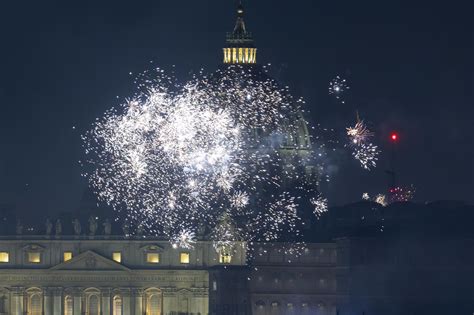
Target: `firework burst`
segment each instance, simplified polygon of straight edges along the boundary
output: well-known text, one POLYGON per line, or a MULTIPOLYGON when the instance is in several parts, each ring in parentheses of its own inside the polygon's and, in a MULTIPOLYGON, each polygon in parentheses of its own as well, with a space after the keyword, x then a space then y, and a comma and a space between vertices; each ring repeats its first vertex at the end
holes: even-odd
MULTIPOLYGON (((308 165, 308 154, 299 154, 310 151, 309 135, 299 132, 306 129, 307 122, 301 116, 301 100, 294 100, 285 88, 280 88, 275 82, 264 75, 259 77, 251 70, 243 67, 229 67, 209 77, 197 77, 182 86, 176 84, 174 78, 166 77, 159 68, 157 78, 143 80, 138 84, 140 91, 117 110, 108 111, 83 138, 86 152, 93 167, 86 175, 100 198, 122 213, 131 226, 145 226, 149 234, 165 235, 178 247, 189 248, 195 240, 194 230, 199 226, 206 226, 217 248, 226 247, 238 240, 248 241, 269 240, 299 236, 301 221, 297 213, 297 197, 284 190, 283 182, 297 181, 302 177, 297 166, 284 168, 290 161, 308 165)), ((316 187, 316 182, 309 186, 316 187)))
POLYGON ((171 238, 171 242, 173 246, 173 247, 177 248, 190 249, 194 248, 194 244, 196 243, 196 237, 195 233, 189 230, 181 230, 171 238))
POLYGON ((412 185, 408 187, 400 187, 400 186, 389 189, 390 201, 391 203, 396 202, 405 202, 410 201, 412 200, 414 196, 416 191, 415 187, 412 185))
POLYGON ((318 218, 324 213, 328 211, 328 200, 321 195, 320 194, 317 198, 313 198, 310 200, 314 208, 313 212, 316 217, 318 218))
POLYGON ((329 94, 332 95, 339 101, 343 104, 345 103, 344 99, 344 95, 346 91, 350 89, 350 88, 347 84, 346 79, 341 78, 338 74, 334 79, 330 81, 328 89, 329 94))
POLYGON ((363 121, 358 119, 358 120, 354 126, 346 128, 347 134, 349 138, 349 142, 350 144, 355 146, 368 142, 373 135, 373 132, 370 131, 364 123, 363 121))
POLYGON ((351 127, 346 128, 346 132, 349 140, 348 146, 352 148, 352 154, 355 159, 359 161, 361 165, 364 169, 369 170, 376 167, 377 162, 379 153, 378 147, 370 142, 370 138, 374 135, 373 134, 364 123, 364 121, 360 119, 357 113, 357 120, 355 125, 351 127))

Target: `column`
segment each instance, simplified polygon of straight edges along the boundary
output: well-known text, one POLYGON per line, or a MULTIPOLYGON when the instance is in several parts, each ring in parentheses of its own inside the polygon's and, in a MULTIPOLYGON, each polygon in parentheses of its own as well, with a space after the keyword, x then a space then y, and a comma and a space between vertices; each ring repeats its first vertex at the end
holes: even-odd
POLYGON ((101 311, 102 315, 107 315, 111 314, 111 302, 112 304, 111 297, 111 291, 109 288, 105 288, 101 290, 101 311))
POLYGON ((177 302, 177 295, 175 294, 173 289, 165 288, 161 288, 162 290, 162 306, 163 314, 167 315, 173 313, 177 313, 179 308, 178 309, 179 306, 177 302))
POLYGON ((11 313, 14 315, 23 315, 24 310, 23 306, 24 297, 23 288, 15 288, 13 289, 12 300, 12 309, 11 313))
POLYGON ((144 294, 143 290, 139 289, 133 289, 132 294, 132 296, 134 300, 134 313, 131 314, 134 315, 142 315, 144 314, 143 305, 143 294, 144 294))
POLYGON ((74 292, 73 299, 73 315, 81 315, 81 292, 78 290, 74 292))
POLYGON ((55 288, 53 291, 53 315, 61 315, 63 314, 62 307, 63 309, 62 296, 62 289, 60 288, 55 288))
POLYGON ((53 315, 52 312, 52 304, 51 289, 49 288, 44 288, 43 293, 43 302, 44 300, 43 313, 45 315, 53 315))
POLYGON ((130 290, 126 291, 127 290, 123 290, 123 301, 122 299, 123 305, 123 314, 121 315, 131 315, 131 294, 130 290))

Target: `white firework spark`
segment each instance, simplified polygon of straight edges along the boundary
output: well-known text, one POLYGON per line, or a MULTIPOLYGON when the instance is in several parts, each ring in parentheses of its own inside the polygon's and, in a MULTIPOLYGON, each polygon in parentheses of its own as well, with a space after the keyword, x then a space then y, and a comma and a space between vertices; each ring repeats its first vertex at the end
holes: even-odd
POLYGON ((171 242, 175 248, 191 249, 194 248, 194 244, 196 243, 196 237, 195 233, 189 230, 183 229, 177 234, 173 237, 171 238, 171 242))
POLYGON ((243 208, 249 203, 249 197, 247 193, 246 192, 238 191, 231 196, 231 204, 233 207, 238 209, 243 208))
POLYGON ((318 218, 324 213, 328 211, 328 200, 321 195, 320 194, 317 198, 313 198, 312 197, 311 202, 314 207, 313 214, 318 218))
POLYGON ((376 167, 376 163, 378 159, 379 152, 377 146, 374 145, 370 143, 366 143, 368 144, 361 144, 354 148, 353 155, 355 159, 359 161, 361 165, 364 169, 369 170, 376 167))
POLYGON ((374 202, 375 202, 385 207, 388 204, 386 196, 383 194, 379 194, 374 198, 374 202))
POLYGON ((328 90, 330 95, 334 95, 336 99, 340 101, 344 104, 345 102, 343 98, 344 93, 351 88, 347 85, 346 79, 341 78, 338 74, 334 79, 330 81, 328 90))

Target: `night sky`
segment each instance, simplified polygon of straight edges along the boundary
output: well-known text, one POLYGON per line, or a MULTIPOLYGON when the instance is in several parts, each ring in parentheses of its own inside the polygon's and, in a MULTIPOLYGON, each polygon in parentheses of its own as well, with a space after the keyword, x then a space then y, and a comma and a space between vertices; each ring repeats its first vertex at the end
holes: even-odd
MULTIPOLYGON (((375 142, 384 150, 377 168, 370 172, 363 170, 348 152, 340 151, 327 162, 333 173, 330 184, 322 187, 331 204, 338 205, 359 200, 363 192, 374 194, 386 191, 390 131, 395 130, 401 135, 396 154, 396 163, 400 185, 417 187, 416 200, 420 202, 450 199, 474 202, 474 164, 473 45, 474 37, 469 8, 450 9, 430 3, 404 5, 382 1, 319 1, 245 0, 247 28, 253 33, 258 49, 258 63, 271 63, 274 71, 297 94, 305 97, 310 111, 309 120, 340 131, 354 122, 356 108, 376 133, 375 142), (346 104, 340 104, 328 95, 328 82, 338 74, 349 80, 351 87, 346 104)), ((196 1, 186 0, 108 1, 11 1, 0 5, 1 64, 0 77, 0 142, 0 204, 17 210, 20 214, 33 213, 53 214, 77 209, 87 184, 78 161, 84 158, 80 137, 97 117, 132 93, 134 75, 155 66, 170 68, 175 64, 178 77, 184 79, 201 68, 211 72, 221 63, 225 34, 233 29, 235 21, 235 2, 220 0, 196 1)))

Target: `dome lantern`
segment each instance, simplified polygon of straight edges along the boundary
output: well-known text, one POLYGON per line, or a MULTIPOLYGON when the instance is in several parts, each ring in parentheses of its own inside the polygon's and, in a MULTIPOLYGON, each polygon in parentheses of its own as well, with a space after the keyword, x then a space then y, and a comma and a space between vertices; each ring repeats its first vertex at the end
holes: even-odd
POLYGON ((226 45, 223 49, 224 57, 224 64, 256 64, 256 49, 251 33, 247 32, 244 21, 243 17, 244 13, 244 9, 242 4, 240 1, 237 10, 237 20, 233 32, 227 34, 226 45))

